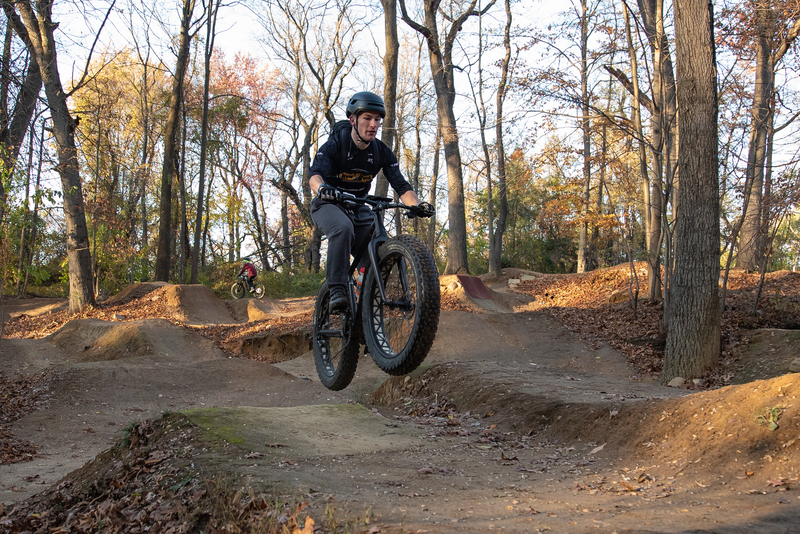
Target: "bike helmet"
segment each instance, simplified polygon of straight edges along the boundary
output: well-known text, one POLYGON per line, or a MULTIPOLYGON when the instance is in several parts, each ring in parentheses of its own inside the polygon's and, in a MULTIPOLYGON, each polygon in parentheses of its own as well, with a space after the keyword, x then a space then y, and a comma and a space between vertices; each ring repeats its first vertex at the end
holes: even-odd
POLYGON ((362 112, 366 111, 377 112, 384 119, 386 113, 384 101, 381 97, 374 93, 366 91, 362 91, 355 94, 350 98, 346 107, 346 115, 348 118, 353 114, 357 115, 362 112))

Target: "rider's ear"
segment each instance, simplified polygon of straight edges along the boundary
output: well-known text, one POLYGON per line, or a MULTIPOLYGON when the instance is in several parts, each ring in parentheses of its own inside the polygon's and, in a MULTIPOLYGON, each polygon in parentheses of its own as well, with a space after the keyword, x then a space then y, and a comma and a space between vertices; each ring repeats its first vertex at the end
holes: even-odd
POLYGON ((356 125, 357 118, 356 114, 351 114, 349 118, 349 119, 351 126, 355 127, 356 125))

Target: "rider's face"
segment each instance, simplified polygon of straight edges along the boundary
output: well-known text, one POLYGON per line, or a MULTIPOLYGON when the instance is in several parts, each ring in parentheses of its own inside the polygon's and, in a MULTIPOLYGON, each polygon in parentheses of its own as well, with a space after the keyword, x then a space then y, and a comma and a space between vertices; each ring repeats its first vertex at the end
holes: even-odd
POLYGON ((364 141, 369 143, 376 138, 378 129, 380 128, 382 119, 378 113, 367 111, 355 116, 350 116, 351 123, 355 128, 360 136, 364 141))

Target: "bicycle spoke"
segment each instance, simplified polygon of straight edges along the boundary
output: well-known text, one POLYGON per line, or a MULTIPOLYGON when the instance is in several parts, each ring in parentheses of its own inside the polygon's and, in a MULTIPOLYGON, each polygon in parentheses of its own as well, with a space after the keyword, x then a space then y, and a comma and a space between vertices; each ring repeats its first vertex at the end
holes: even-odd
POLYGON ((385 287, 386 297, 384 302, 377 293, 373 302, 374 318, 376 322, 377 330, 381 332, 381 344, 395 354, 402 351, 408 343, 413 332, 417 298, 416 283, 413 271, 401 255, 385 263, 382 275, 385 287), (379 327, 381 321, 384 328, 379 327))
POLYGON ((313 350, 316 369, 322 383, 327 388, 333 390, 340 390, 346 387, 354 377, 360 348, 358 341, 354 320, 349 313, 330 313, 330 295, 327 284, 323 284, 318 295, 314 313, 313 332, 313 350))
POLYGON ((316 341, 319 345, 325 365, 325 373, 329 376, 335 376, 347 343, 346 337, 350 337, 345 319, 346 316, 339 314, 330 314, 326 304, 324 312, 325 316, 322 328, 317 333, 317 337, 316 341))

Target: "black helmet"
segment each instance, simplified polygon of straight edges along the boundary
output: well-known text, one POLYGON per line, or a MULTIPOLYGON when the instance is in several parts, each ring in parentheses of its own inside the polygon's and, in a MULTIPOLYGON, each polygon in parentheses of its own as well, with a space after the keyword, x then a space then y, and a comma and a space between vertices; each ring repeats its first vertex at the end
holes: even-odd
POLYGON ((384 119, 386 111, 383 99, 381 97, 374 93, 366 91, 355 93, 349 100, 346 109, 346 116, 349 117, 354 114, 358 115, 360 113, 366 111, 377 112, 384 119))

